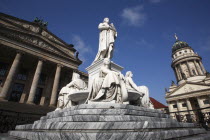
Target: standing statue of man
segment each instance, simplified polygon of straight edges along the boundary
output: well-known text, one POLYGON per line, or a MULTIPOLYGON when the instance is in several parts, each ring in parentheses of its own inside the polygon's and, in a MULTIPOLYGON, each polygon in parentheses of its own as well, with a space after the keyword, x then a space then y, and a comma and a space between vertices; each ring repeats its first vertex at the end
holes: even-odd
POLYGON ((94 61, 95 61, 105 58, 111 59, 112 58, 112 54, 114 46, 114 43, 117 36, 117 33, 113 23, 109 24, 109 18, 104 18, 104 19, 103 23, 100 23, 98 27, 99 31, 100 29, 99 42, 99 47, 98 52, 94 61))

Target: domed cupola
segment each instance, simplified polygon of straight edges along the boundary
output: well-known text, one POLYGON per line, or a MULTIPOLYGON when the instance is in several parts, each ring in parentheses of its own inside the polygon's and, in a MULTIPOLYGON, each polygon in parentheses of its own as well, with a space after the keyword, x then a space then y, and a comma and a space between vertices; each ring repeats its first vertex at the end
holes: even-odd
POLYGON ((206 76, 206 71, 202 63, 202 58, 196 53, 194 51, 186 42, 182 41, 179 40, 176 34, 175 35, 176 40, 172 48, 172 63, 171 65, 175 73, 176 79, 177 79, 177 83, 180 84, 184 83, 186 81, 195 82, 199 82, 203 80, 206 76))
MULTIPOLYGON (((186 42, 178 40, 178 37, 172 48, 172 53, 173 53, 177 51, 180 49, 187 48, 192 49, 186 42)), ((176 35, 176 37, 177 37, 177 36, 176 35)))

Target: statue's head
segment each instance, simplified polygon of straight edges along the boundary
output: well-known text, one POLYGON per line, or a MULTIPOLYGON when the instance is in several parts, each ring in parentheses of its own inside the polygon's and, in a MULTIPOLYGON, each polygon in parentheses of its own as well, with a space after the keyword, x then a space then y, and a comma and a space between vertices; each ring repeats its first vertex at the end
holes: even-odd
POLYGON ((105 65, 109 65, 110 63, 110 59, 109 58, 105 58, 103 61, 103 62, 105 65))
POLYGON ((133 77, 133 75, 131 71, 127 71, 126 73, 126 77, 133 77))
POLYGON ((72 80, 80 79, 80 74, 79 74, 75 72, 73 74, 72 80))
POLYGON ((109 18, 106 17, 106 19, 105 17, 103 22, 109 23, 109 18))

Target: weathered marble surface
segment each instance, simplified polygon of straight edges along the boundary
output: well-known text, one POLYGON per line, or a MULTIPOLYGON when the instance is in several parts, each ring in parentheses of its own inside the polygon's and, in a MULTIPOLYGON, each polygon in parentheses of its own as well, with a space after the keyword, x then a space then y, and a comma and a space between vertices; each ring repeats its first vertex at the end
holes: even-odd
POLYGON ((185 138, 185 139, 194 137, 203 138, 203 140, 210 138, 210 135, 205 135, 206 131, 202 128, 198 128, 195 124, 189 123, 180 123, 170 118, 158 110, 148 109, 130 105, 109 103, 101 103, 97 104, 85 104, 48 113, 47 116, 42 117, 40 120, 34 122, 33 124, 21 125, 16 126, 16 130, 9 132, 10 136, 21 139, 37 140, 35 139, 44 140, 53 140, 51 139, 60 140, 58 139, 67 140, 100 140, 133 140, 137 139, 152 140, 156 140, 185 138))
POLYGON ((12 135, 15 137, 21 137, 25 139, 36 140, 53 140, 51 139, 58 140, 104 140, 159 140, 176 138, 183 137, 190 135, 193 135, 205 133, 203 132, 205 131, 197 128, 193 128, 195 129, 185 130, 165 130, 161 131, 145 132, 120 132, 114 133, 116 132, 108 133, 105 132, 101 133, 91 133, 73 132, 75 133, 67 132, 59 132, 61 131, 53 132, 47 132, 49 133, 43 132, 30 132, 24 131, 10 132, 10 135, 12 135))

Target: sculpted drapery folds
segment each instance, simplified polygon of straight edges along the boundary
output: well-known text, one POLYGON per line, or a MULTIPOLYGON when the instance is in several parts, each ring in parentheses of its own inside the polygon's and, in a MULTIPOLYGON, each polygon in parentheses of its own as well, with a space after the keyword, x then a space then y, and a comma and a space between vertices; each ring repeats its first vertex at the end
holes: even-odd
POLYGON ((69 99, 69 95, 75 92, 82 90, 86 90, 87 88, 87 86, 85 82, 81 79, 80 80, 80 75, 77 73, 73 73, 72 81, 64 87, 61 90, 59 94, 58 101, 58 105, 57 110, 60 109, 66 108, 71 106, 71 100, 69 99))
POLYGON ((114 47, 114 43, 117 36, 117 33, 113 23, 109 24, 109 18, 104 18, 104 19, 103 23, 100 23, 98 27, 99 31, 100 29, 99 42, 99 47, 98 52, 94 61, 99 60, 104 58, 108 58, 110 59, 112 58, 112 54, 114 47))
POLYGON ((127 92, 124 81, 124 78, 122 74, 111 70, 110 67, 110 59, 106 58, 105 58, 103 62, 103 66, 101 68, 100 72, 98 76, 94 78, 88 100, 95 101, 102 101, 107 102, 111 101, 116 100, 117 103, 121 103, 126 100, 127 100, 128 94, 127 96, 127 92))

